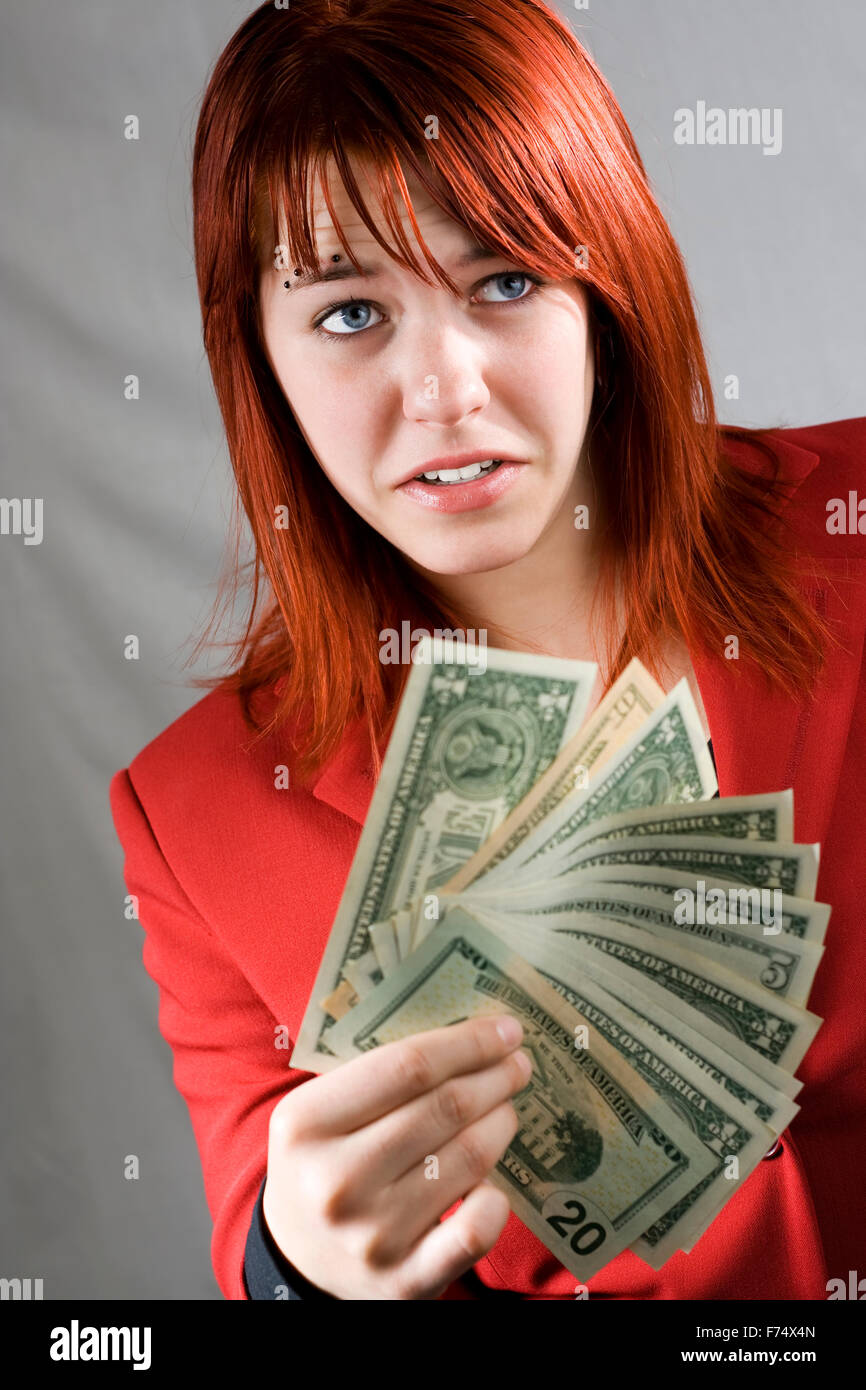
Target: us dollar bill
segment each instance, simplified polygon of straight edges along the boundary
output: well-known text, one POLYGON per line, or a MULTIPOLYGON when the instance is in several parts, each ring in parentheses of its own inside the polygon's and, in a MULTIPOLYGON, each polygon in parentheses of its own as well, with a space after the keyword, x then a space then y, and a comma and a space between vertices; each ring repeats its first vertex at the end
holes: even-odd
POLYGON ((490 894, 514 884, 524 888, 563 872, 587 847, 600 848, 622 839, 669 836, 717 836, 722 839, 789 843, 793 838, 793 790, 783 791, 693 802, 638 806, 590 821, 581 828, 575 828, 569 839, 561 838, 539 855, 518 864, 501 863, 501 872, 477 879, 469 886, 473 892, 490 894))
MULTIPOLYGON (((659 985, 729 1031, 755 1053, 794 1073, 823 1021, 818 1016, 740 977, 726 966, 680 944, 610 919, 587 916, 573 919, 568 928, 546 935, 552 959, 567 961, 570 941, 584 942, 599 951, 616 970, 629 972, 659 985)), ((529 949, 535 933, 514 927, 509 938, 515 949, 529 949)))
MULTIPOLYGON (((762 927, 769 918, 784 934, 820 945, 824 942, 831 912, 831 905, 776 890, 740 884, 736 888, 741 919, 762 927), (772 897, 778 891, 781 898, 772 897)), ((620 865, 605 868, 604 881, 628 891, 663 893, 674 902, 684 894, 703 895, 706 902, 713 893, 731 894, 732 881, 710 875, 697 875, 675 869, 662 868, 654 864, 633 867, 620 865)), ((591 875, 593 883, 601 882, 591 875)), ((582 876, 581 885, 587 881, 582 876)))
POLYGON ((369 929, 406 906, 415 895, 445 883, 527 794, 583 720, 597 676, 596 665, 488 648, 484 670, 465 660, 435 660, 434 642, 427 636, 419 643, 372 801, 297 1041, 295 1066, 324 1071, 330 1063, 327 1035, 334 1020, 359 994, 368 993, 383 978, 369 929))
MULTIPOLYGON (((649 878, 655 869, 676 869, 691 876, 692 880, 707 876, 732 880, 742 885, 814 899, 819 863, 819 845, 756 841, 725 842, 712 836, 652 836, 648 835, 580 847, 556 866, 558 873, 586 873, 598 878, 606 878, 624 868, 649 869, 649 878)), ((524 894, 534 892, 537 886, 527 881, 520 886, 524 894)))
MULTIPOLYGON (((631 969, 616 971, 617 960, 572 937, 568 943, 568 960, 579 958, 582 971, 591 973, 608 989, 679 1046, 687 1048, 690 1057, 772 1128, 775 1112, 767 1100, 772 1093, 793 1100, 803 1086, 793 1075, 741 1042, 739 1038, 681 997, 653 983, 645 974, 636 976, 631 969), (716 1062, 722 1052, 732 1060, 732 1070, 720 1070, 716 1062)), ((463 908, 534 965, 548 929, 539 930, 538 920, 466 893, 439 895, 437 919, 427 925, 436 930, 454 908, 463 908)), ((672 913, 669 896, 642 890, 634 881, 626 885, 580 880, 583 895, 573 898, 580 911, 598 917, 608 916, 643 930, 645 904, 652 916, 654 897, 672 913), (639 910, 635 917, 630 916, 635 905, 639 910), (629 897, 620 896, 623 887, 629 897)), ((795 899, 804 918, 812 908, 830 910, 824 905, 795 899)), ((827 920, 825 915, 815 926, 816 944, 820 946, 827 920)), ((783 944, 792 947, 801 939, 782 933, 783 944)), ((704 949, 699 939, 691 944, 697 953, 704 949)), ((766 988, 765 982, 754 979, 752 966, 751 982, 766 988)), ((724 881, 724 889, 731 890, 731 884, 724 881)), ((761 918, 756 915, 755 921, 760 928, 761 918)))
MULTIPOLYGON (((675 1202, 630 1247, 657 1270, 707 1223, 756 1168, 776 1135, 761 1118, 691 1060, 684 1049, 655 1032, 636 1012, 607 991, 575 961, 568 972, 546 959, 544 938, 539 939, 530 963, 607 1039, 662 1098, 683 1117, 713 1159, 713 1169, 675 1202)), ((773 1109, 778 1121, 787 1124, 799 1108, 777 1095, 773 1109)), ((732 1067, 731 1058, 710 1046, 717 1070, 732 1067)))
POLYGON ((783 791, 721 798, 698 802, 630 809, 600 821, 594 821, 579 839, 582 844, 646 835, 717 835, 725 839, 793 842, 793 790, 788 789, 783 791))
POLYGON ((486 870, 481 882, 491 892, 519 877, 522 883, 544 878, 551 872, 557 872, 556 861, 561 849, 566 851, 591 824, 627 810, 661 806, 668 803, 701 802, 711 798, 719 786, 688 683, 683 678, 648 716, 628 741, 614 753, 591 786, 564 803, 544 819, 511 852, 486 870))
POLYGON ((551 962, 543 939, 536 939, 528 960, 551 984, 579 1006, 643 1075, 685 1118, 717 1161, 714 1170, 659 1218, 630 1248, 654 1268, 659 1269, 676 1250, 689 1248, 762 1158, 771 1141, 787 1127, 800 1108, 780 1090, 756 1076, 742 1059, 735 1059, 718 1041, 705 1038, 697 1029, 670 1012, 663 1001, 651 1001, 648 1018, 645 994, 628 981, 597 966, 588 947, 576 947, 567 964, 551 962), (615 1017, 607 1005, 610 999, 618 1000, 622 1011, 615 1017))
POLYGON ((576 875, 564 877, 558 893, 554 884, 546 886, 532 906, 519 911, 507 899, 500 905, 464 894, 464 904, 470 912, 486 905, 532 933, 567 930, 574 916, 607 917, 658 935, 672 944, 677 940, 726 966, 744 978, 800 1005, 806 1004, 824 947, 782 932, 778 924, 763 922, 760 913, 750 918, 750 911, 754 906, 748 895, 759 891, 728 884, 722 920, 707 920, 707 913, 684 912, 664 893, 590 880, 576 875), (729 906, 736 913, 745 897, 745 920, 727 922, 729 906))
POLYGON ((558 756, 538 782, 498 828, 444 886, 449 893, 456 893, 514 854, 530 834, 588 787, 589 783, 666 697, 664 692, 638 659, 633 659, 601 701, 586 723, 567 742, 558 756))
POLYGON ((804 1084, 781 1067, 754 1053, 735 1036, 684 1001, 643 978, 636 978, 629 972, 611 970, 607 959, 587 945, 575 942, 570 950, 570 964, 598 982, 607 992, 623 1002, 653 1030, 661 1035, 711 1079, 725 1089, 739 1103, 749 1109, 776 1136, 785 1129, 800 1108, 794 1103, 804 1084))
POLYGON ((523 1048, 532 1065, 532 1076, 512 1101, 520 1122, 519 1130, 489 1177, 505 1193, 521 1220, 579 1280, 588 1279, 715 1169, 716 1159, 685 1122, 623 1058, 586 1015, 462 909, 455 909, 444 924, 381 985, 330 1030, 329 1045, 342 1058, 350 1058, 391 1041, 471 1017, 506 1012, 518 1018, 524 1027, 523 1048), (582 1031, 589 1027, 591 1037, 585 1046, 582 1031))
MULTIPOLYGON (((646 980, 630 981, 624 971, 618 975, 608 970, 601 954, 583 946, 581 969, 634 1011, 652 1031, 661 1035, 765 1124, 774 1138, 782 1134, 800 1109, 795 1100, 803 1084, 790 1074, 745 1047, 735 1036, 716 1025, 708 1016, 700 1016, 690 1005, 646 980)), ((694 1221, 681 1222, 676 1236, 681 1250, 690 1251, 728 1198, 723 1191, 717 1207, 711 1209, 708 1205, 696 1213, 694 1221)), ((632 1248, 656 1269, 663 1260, 652 1228, 632 1248)))

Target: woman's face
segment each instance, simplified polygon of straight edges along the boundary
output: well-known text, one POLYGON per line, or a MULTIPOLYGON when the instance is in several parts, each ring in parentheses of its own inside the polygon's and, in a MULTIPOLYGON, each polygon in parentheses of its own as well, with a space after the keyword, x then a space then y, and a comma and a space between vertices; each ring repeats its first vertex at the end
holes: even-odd
MULTIPOLYGON (((290 268, 274 269, 272 237, 271 258, 261 274, 260 299, 267 355, 299 427, 325 474, 349 505, 428 576, 469 574, 499 569, 531 555, 553 561, 558 542, 574 545, 574 506, 588 500, 588 482, 578 467, 591 404, 594 378, 588 297, 576 279, 534 283, 518 262, 479 251, 466 227, 448 217, 412 179, 407 182, 423 238, 461 289, 459 300, 394 263, 364 225, 337 178, 331 178, 331 190, 347 240, 367 274, 358 278, 338 241, 319 187, 314 230, 322 273, 344 268, 353 273, 346 281, 307 283, 290 268), (423 473, 468 465, 467 481, 413 480, 423 473), (511 460, 483 472, 471 460, 511 460)), ((402 225, 422 264, 424 260, 404 208, 402 225)), ((366 178, 362 164, 354 163, 357 178, 366 178)))

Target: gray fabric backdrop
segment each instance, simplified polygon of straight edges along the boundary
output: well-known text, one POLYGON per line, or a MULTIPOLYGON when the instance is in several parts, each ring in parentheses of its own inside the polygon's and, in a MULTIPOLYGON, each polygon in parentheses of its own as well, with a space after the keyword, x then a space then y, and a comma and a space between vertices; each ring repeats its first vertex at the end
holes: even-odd
MULTIPOLYGON (((221 562, 231 493, 223 436, 201 343, 191 246, 188 175, 196 111, 212 61, 253 5, 232 0, 75 0, 6 0, 2 13, 3 367, 2 497, 43 499, 43 541, 27 545, 23 534, 0 534, 2 1044, 2 1193, 0 1276, 43 1278, 45 1298, 220 1298, 209 1262, 210 1227, 194 1138, 156 1022, 157 994, 141 963, 141 929, 123 917, 122 859, 107 806, 109 776, 197 698, 182 664, 209 605, 221 562), (141 638, 140 660, 125 661, 122 641, 131 632, 141 638), (123 1179, 126 1154, 140 1155, 141 1180, 123 1179), (127 115, 140 117, 140 140, 123 139, 127 115), (139 376, 141 399, 124 399, 124 379, 139 376)), ((583 9, 559 2, 614 87, 691 271, 722 419, 745 424, 805 424, 864 414, 863 125, 866 78, 866 13, 858 0, 727 0, 594 0, 583 9), (783 109, 783 146, 777 156, 753 146, 678 146, 673 140, 674 110, 708 104, 783 109), (721 384, 729 372, 740 378, 740 399, 725 402, 721 384)))

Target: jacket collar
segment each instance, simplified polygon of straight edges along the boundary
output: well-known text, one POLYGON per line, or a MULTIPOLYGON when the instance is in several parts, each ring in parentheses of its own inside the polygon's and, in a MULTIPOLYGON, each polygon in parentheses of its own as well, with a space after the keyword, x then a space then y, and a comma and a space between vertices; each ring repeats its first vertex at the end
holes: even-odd
MULTIPOLYGON (((824 838, 844 754, 845 736, 828 743, 825 731, 809 718, 821 692, 816 691, 814 702, 769 692, 762 682, 739 672, 736 662, 721 657, 710 659, 692 652, 692 660, 710 728, 721 796, 794 788, 796 841, 809 844, 824 838)), ((313 786, 313 796, 363 824, 374 790, 370 745, 361 718, 348 728, 341 745, 313 786)), ((844 703, 847 716, 840 728, 846 733, 856 689, 863 638, 862 612, 859 631, 855 636, 853 655, 832 655, 819 690, 831 693, 837 708, 844 703)), ((819 462, 819 454, 776 436, 773 441, 789 489, 784 508, 819 462)), ((832 586, 806 588, 807 595, 826 616, 835 616, 850 628, 854 606, 847 607, 832 586)), ((734 442, 734 455, 743 447, 734 442)))
POLYGON ((348 728, 340 745, 312 788, 313 795, 363 825, 374 788, 370 740, 363 720, 359 718, 348 728))

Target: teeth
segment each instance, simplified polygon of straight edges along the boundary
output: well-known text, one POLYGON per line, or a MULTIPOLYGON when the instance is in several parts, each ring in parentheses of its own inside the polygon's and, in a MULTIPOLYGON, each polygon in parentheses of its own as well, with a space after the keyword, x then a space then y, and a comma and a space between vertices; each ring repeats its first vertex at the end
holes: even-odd
POLYGON ((481 462, 477 462, 459 469, 442 469, 418 475, 419 479, 446 484, 471 480, 491 470, 502 461, 492 459, 481 462))
POLYGON ((475 476, 481 472, 481 464, 474 464, 464 468, 444 470, 439 470, 439 480, 442 482, 450 482, 458 480, 467 480, 475 476))

